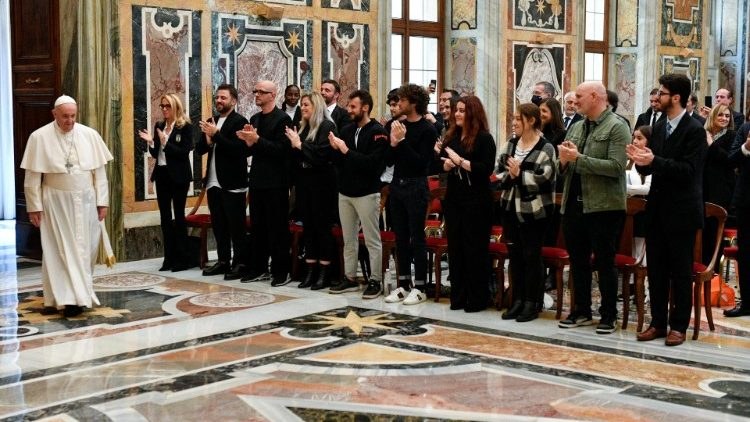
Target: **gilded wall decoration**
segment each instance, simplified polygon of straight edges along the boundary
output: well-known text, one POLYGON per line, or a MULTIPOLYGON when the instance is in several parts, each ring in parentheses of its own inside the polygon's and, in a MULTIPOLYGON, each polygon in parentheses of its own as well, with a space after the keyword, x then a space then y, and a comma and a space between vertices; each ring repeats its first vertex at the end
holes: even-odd
MULTIPOLYGON (((162 119, 162 114, 158 105, 162 94, 175 93, 180 97, 188 115, 194 120, 200 119, 201 91, 201 69, 200 65, 201 49, 200 39, 201 29, 201 11, 132 6, 133 45, 133 128, 135 136, 134 146, 135 200, 140 201, 157 198, 153 183, 149 180, 155 161, 148 152, 145 142, 140 139, 137 134, 142 128, 152 131, 156 122, 162 119)), ((189 194, 193 194, 191 185, 189 194)))
POLYGON ((568 5, 568 0, 515 0, 513 6, 513 27, 518 29, 522 28, 542 31, 561 32, 565 32, 565 18, 568 5))
POLYGON ((322 57, 322 79, 333 79, 339 82, 342 92, 339 98, 339 103, 343 108, 346 104, 349 93, 358 89, 370 89, 369 84, 370 71, 369 66, 370 62, 369 55, 369 26, 365 24, 344 23, 323 21, 322 26, 323 30, 322 39, 323 44, 322 57))
POLYGON ((477 29, 477 0, 453 0, 451 3, 451 29, 455 30, 468 29, 477 29))
POLYGON ((627 116, 634 116, 641 112, 635 109, 635 99, 637 87, 637 75, 636 70, 637 54, 615 54, 614 58, 615 74, 615 84, 613 90, 617 93, 619 98, 618 113, 627 116))
POLYGON ((634 47, 638 45, 638 14, 639 0, 618 0, 616 3, 616 13, 615 17, 616 33, 616 47, 634 47))
POLYGON ((684 48, 698 49, 702 48, 702 28, 704 9, 703 4, 703 0, 664 0, 662 7, 662 22, 661 43, 665 46, 674 46, 684 48))
POLYGON ((736 56, 738 53, 738 23, 737 16, 741 15, 738 4, 738 0, 724 0, 718 12, 720 15, 719 21, 722 23, 715 29, 718 33, 720 47, 719 52, 720 56, 736 56))
POLYGON ((451 61, 452 76, 451 87, 461 94, 474 94, 476 85, 476 56, 477 42, 475 37, 468 38, 455 38, 451 39, 451 53, 452 63, 451 61))
POLYGON ((286 85, 294 83, 306 90, 312 89, 312 73, 310 67, 312 52, 310 41, 312 33, 312 21, 286 19, 273 21, 243 15, 219 13, 214 13, 212 21, 212 65, 214 86, 224 83, 230 83, 237 87, 239 94, 239 102, 236 110, 248 118, 260 110, 254 102, 252 91, 257 80, 271 80, 278 85, 277 103, 283 102, 283 91, 286 85))
POLYGON ((685 59, 678 56, 662 56, 661 61, 661 74, 671 73, 682 74, 686 75, 691 80, 692 92, 698 91, 701 89, 700 80, 700 72, 701 58, 697 57, 693 57, 685 59))
POLYGON ((345 10, 370 11, 370 0, 321 0, 321 7, 326 8, 333 8, 345 10))

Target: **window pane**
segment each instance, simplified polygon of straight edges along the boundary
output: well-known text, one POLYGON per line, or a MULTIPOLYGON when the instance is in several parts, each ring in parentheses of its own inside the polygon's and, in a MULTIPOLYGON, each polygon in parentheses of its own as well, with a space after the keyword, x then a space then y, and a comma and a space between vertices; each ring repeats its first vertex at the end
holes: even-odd
POLYGON ((409 0, 409 20, 434 22, 438 22, 438 0, 409 0))
POLYGON ((586 5, 586 22, 585 39, 589 40, 604 41, 604 25, 605 21, 604 8, 604 0, 587 0, 586 5))
POLYGON ((402 1, 403 0, 391 0, 392 16, 393 19, 399 19, 403 18, 402 13, 403 6, 402 1))
POLYGON ((391 68, 402 68, 402 60, 403 46, 402 44, 403 36, 399 34, 391 34, 391 68))
POLYGON ((424 69, 424 37, 409 37, 409 60, 408 67, 411 69, 424 69))
POLYGON ((402 69, 391 69, 391 85, 390 89, 399 88, 402 84, 402 69))
POLYGON ((424 65, 424 69, 429 70, 437 70, 438 66, 438 42, 437 38, 424 38, 423 45, 424 58, 423 61, 424 65))
POLYGON ((604 66, 603 65, 604 55, 599 53, 590 53, 586 52, 585 55, 585 64, 584 75, 585 81, 602 81, 603 79, 604 66))

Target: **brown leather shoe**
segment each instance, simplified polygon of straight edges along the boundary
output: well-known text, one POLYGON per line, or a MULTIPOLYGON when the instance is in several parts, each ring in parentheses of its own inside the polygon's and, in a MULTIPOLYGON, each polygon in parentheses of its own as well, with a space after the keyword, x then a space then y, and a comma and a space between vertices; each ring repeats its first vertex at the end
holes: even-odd
POLYGON ((680 332, 675 330, 670 330, 665 341, 665 346, 676 346, 682 344, 685 340, 685 333, 680 332))
POLYGON ((637 335, 637 341, 650 341, 659 338, 663 338, 667 336, 667 332, 666 329, 661 329, 650 326, 646 331, 642 332, 637 335))

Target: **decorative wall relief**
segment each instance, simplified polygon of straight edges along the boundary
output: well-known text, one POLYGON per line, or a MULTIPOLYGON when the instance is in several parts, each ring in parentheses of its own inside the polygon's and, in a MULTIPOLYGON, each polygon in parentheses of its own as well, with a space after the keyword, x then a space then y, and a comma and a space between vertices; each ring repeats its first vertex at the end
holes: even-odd
MULTIPOLYGON (((513 84, 511 85, 514 89, 513 96, 515 102, 520 103, 530 102, 534 86, 538 81, 549 81, 555 88, 556 98, 561 99, 563 90, 562 86, 565 56, 565 45, 541 45, 513 43, 513 84)), ((510 107, 511 111, 516 107, 510 107)))
MULTIPOLYGON (((145 143, 137 136, 138 130, 145 129, 152 131, 156 122, 162 119, 162 114, 158 106, 161 96, 168 93, 176 93, 181 99, 191 120, 200 119, 201 105, 201 68, 200 64, 201 50, 200 40, 201 26, 201 11, 133 6, 132 11, 133 45, 133 93, 134 115, 133 128, 136 139, 134 143, 135 189, 135 200, 140 201, 156 198, 154 186, 149 180, 155 161, 148 152, 145 143)), ((189 195, 193 194, 191 185, 189 195)))
POLYGON ((476 85, 476 56, 477 42, 475 37, 468 38, 455 38, 451 39, 451 58, 452 78, 451 87, 461 94, 474 94, 476 85))
POLYGON ((472 29, 477 29, 477 0, 453 0, 451 3, 451 30, 472 29))
POLYGON ((673 46, 685 48, 698 49, 702 48, 702 22, 704 11, 703 0, 664 0, 662 7, 662 29, 661 36, 662 45, 667 46, 673 46))
POLYGON ((311 40, 312 22, 286 19, 273 21, 237 14, 214 13, 212 21, 212 66, 214 87, 226 82, 237 86, 240 100, 236 110, 248 118, 260 110, 254 102, 252 91, 256 82, 260 80, 269 80, 278 84, 277 103, 283 102, 283 90, 289 84, 296 84, 307 90, 312 89, 312 73, 310 67, 312 52, 311 40))
POLYGON ((323 30, 322 39, 323 44, 322 55, 322 79, 333 79, 339 82, 342 91, 338 104, 345 107, 349 93, 358 89, 370 89, 369 50, 369 26, 365 24, 357 24, 323 21, 322 26, 323 30))
POLYGON ((663 56, 661 62, 661 74, 671 73, 684 74, 691 80, 692 89, 690 91, 695 92, 701 90, 700 79, 700 65, 701 59, 698 57, 692 57, 685 59, 678 56, 663 56))
POLYGON ((720 56, 736 56, 738 52, 738 22, 737 17, 742 15, 737 0, 725 0, 721 2, 721 6, 717 12, 720 14, 719 21, 722 23, 715 29, 718 33, 720 47, 719 52, 720 56))
POLYGON ((638 14, 639 0, 617 0, 616 5, 615 23, 616 31, 616 47, 634 47, 638 45, 638 14))
POLYGON ((322 0, 320 5, 324 8, 333 8, 345 10, 370 11, 370 0, 322 0))
POLYGON ((568 5, 568 0, 514 0, 513 9, 513 28, 520 28, 544 31, 559 32, 565 32, 565 18, 568 5))
POLYGON ((615 74, 615 82, 614 91, 618 94, 619 100, 618 113, 628 116, 634 116, 641 112, 635 109, 636 85, 637 79, 636 68, 637 54, 615 54, 614 58, 615 74))
MULTIPOLYGON (((719 68, 719 87, 726 88, 733 92, 735 92, 737 73, 737 65, 733 62, 728 61, 724 62, 721 62, 719 68)), ((736 93, 734 97, 737 97, 736 93)))

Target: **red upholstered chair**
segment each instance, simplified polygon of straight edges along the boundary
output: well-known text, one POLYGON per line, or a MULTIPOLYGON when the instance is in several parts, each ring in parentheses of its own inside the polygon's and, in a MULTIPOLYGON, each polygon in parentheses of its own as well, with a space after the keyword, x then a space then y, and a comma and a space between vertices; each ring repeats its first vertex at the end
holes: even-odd
POLYGON ((736 275, 739 279, 739 268, 737 262, 737 245, 736 247, 737 232, 737 228, 725 228, 723 232, 724 244, 727 245, 722 251, 721 268, 724 274, 724 281, 728 282, 730 265, 732 261, 735 263, 736 275))
POLYGON ((300 261, 299 257, 300 253, 300 245, 304 230, 302 224, 294 221, 289 221, 290 240, 291 260, 291 273, 290 275, 292 280, 299 280, 299 275, 300 261))
MULTIPOLYGON (((435 286, 435 302, 439 302, 441 291, 441 259, 447 253, 448 247, 448 241, 444 234, 444 230, 442 218, 439 220, 441 224, 427 226, 430 214, 433 210, 431 206, 428 206, 427 214, 425 218, 426 225, 425 230, 427 235, 426 240, 426 247, 428 254, 428 264, 434 266, 435 286)), ((440 203, 445 197, 446 188, 439 187, 430 190, 430 195, 428 204, 440 203)))
MULTIPOLYGON (((389 194, 389 188, 386 184, 381 190, 380 197, 379 211, 382 218, 384 227, 380 232, 382 246, 381 265, 382 270, 381 281, 385 284, 385 271, 387 270, 390 260, 392 254, 396 260, 395 250, 396 246, 396 237, 394 232, 388 229, 388 223, 385 211, 389 194)), ((361 245, 365 244, 364 234, 360 232, 358 238, 361 245)), ((396 264, 396 279, 398 279, 398 267, 396 264)))
POLYGON ((189 213, 185 217, 187 227, 200 229, 200 259, 199 264, 200 268, 204 268, 208 262, 207 245, 208 230, 212 227, 211 218, 210 214, 198 213, 198 211, 206 195, 206 189, 201 190, 196 203, 189 213))
MULTIPOLYGON (((569 255, 565 247, 561 223, 558 233, 556 246, 552 247, 544 246, 542 249, 542 256, 544 265, 554 271, 556 283, 556 298, 557 302, 556 313, 556 319, 560 319, 562 312, 564 287, 563 284, 563 273, 565 266, 570 264, 569 255)), ((573 289, 572 276, 569 272, 568 284, 571 298, 573 297, 573 289)), ((558 193, 555 196, 555 204, 559 207, 562 201, 562 195, 558 193)), ((574 304, 571 300, 571 312, 574 304)))
MULTIPOLYGON (((634 218, 636 214, 645 211, 646 199, 635 197, 627 197, 626 215, 622 231, 620 237, 619 247, 615 257, 615 266, 622 275, 622 295, 624 299, 622 325, 622 329, 626 329, 628 324, 629 310, 630 284, 629 282, 632 276, 645 278, 646 269, 641 264, 643 257, 637 257, 633 256, 633 238, 634 218)), ((636 299, 636 305, 638 320, 641 324, 645 310, 645 294, 643 302, 636 299)), ((639 291, 636 287, 636 293, 639 291)))

